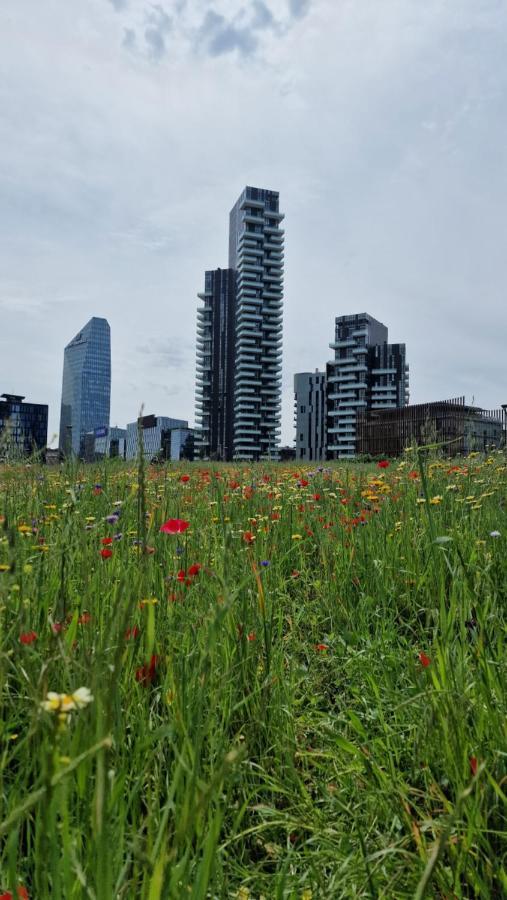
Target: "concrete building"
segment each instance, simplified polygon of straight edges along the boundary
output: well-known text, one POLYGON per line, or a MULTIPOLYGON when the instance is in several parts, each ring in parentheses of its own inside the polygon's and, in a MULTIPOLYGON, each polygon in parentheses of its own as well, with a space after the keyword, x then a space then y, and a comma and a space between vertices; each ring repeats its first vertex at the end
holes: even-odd
POLYGON ((84 446, 85 434, 93 431, 97 428, 109 426, 111 382, 111 360, 110 327, 106 319, 93 317, 65 348, 64 355, 59 443, 59 448, 67 455, 84 456, 84 446))
POLYGON ((45 450, 47 443, 48 413, 48 405, 26 403, 24 396, 7 393, 3 393, 0 398, 0 459, 16 459, 29 456, 34 453, 45 450))
POLYGON ((314 373, 299 373, 294 376, 295 405, 294 420, 296 431, 295 453, 296 459, 305 460, 326 460, 326 374, 315 369, 314 373))
POLYGON ((188 429, 188 421, 159 416, 149 415, 141 417, 139 421, 127 424, 126 433, 126 458, 129 460, 137 458, 139 444, 138 440, 139 424, 142 434, 143 452, 146 460, 158 459, 177 460, 181 458, 181 454, 186 440, 193 435, 193 429, 188 429))
POLYGON ((211 458, 247 460, 277 459, 281 425, 281 377, 284 232, 279 226, 284 217, 279 210, 279 194, 273 191, 247 186, 239 197, 230 214, 229 243, 229 268, 206 273, 204 295, 199 295, 205 306, 198 311, 196 416, 202 434, 200 446, 203 455, 211 458))
POLYGON ((230 214, 229 247, 229 268, 236 270, 236 321, 234 435, 234 458, 241 460, 277 459, 281 425, 281 358, 283 303, 283 263, 284 231, 279 227, 284 216, 279 210, 279 192, 247 186, 238 199, 230 214))
POLYGON ((355 457, 356 452, 357 415, 364 410, 403 407, 408 401, 408 369, 404 344, 389 344, 387 327, 366 313, 336 317, 335 323, 335 340, 328 346, 335 351, 335 358, 326 365, 327 395, 327 459, 355 457))

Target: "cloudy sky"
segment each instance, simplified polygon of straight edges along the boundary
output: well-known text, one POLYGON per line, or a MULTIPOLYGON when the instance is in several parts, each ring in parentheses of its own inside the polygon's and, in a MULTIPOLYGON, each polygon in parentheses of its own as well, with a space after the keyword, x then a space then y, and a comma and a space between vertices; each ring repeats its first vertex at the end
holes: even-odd
POLYGON ((462 395, 488 408, 507 401, 506 325, 507 95, 507 4, 498 0, 146 0, 0 0, 0 388, 50 405, 50 435, 58 430, 63 347, 92 315, 106 316, 112 328, 112 424, 135 420, 142 402, 147 412, 193 419, 196 308, 206 269, 227 265, 228 212, 246 183, 278 190, 286 220, 283 440, 292 442, 292 375, 326 363, 336 315, 367 311, 388 325, 391 341, 406 341, 413 403, 462 395))

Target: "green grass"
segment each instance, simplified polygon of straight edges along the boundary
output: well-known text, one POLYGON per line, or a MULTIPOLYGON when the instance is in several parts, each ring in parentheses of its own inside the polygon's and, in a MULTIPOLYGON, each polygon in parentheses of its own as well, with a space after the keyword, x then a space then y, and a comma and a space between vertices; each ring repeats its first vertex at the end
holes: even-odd
POLYGON ((455 461, 408 458, 383 470, 368 464, 330 467, 186 465, 140 470, 117 463, 80 468, 4 465, 0 470, 0 643, 1 730, 0 893, 24 884, 31 898, 145 898, 284 898, 492 898, 507 895, 507 705, 506 606, 507 464, 503 453, 455 461), (62 718, 40 708, 49 691, 71 693, 85 685, 94 701, 62 718), (191 524, 183 534, 161 534, 160 525, 169 518, 182 518, 191 524), (118 522, 105 521, 117 508, 118 522))

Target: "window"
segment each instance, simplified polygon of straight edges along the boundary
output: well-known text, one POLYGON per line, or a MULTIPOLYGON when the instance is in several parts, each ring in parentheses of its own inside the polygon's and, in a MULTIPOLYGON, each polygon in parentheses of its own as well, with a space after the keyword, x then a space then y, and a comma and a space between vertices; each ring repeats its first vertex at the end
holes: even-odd
POLYGON ((300 407, 300 411, 303 415, 306 411, 306 407, 305 405, 301 405, 300 407))

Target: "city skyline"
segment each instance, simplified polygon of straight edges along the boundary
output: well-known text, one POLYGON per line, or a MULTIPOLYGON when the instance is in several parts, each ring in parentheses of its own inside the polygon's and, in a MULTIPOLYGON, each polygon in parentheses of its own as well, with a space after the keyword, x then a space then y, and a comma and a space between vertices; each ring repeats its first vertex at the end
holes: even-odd
POLYGON ((3 389, 49 405, 49 436, 58 432, 62 348, 83 320, 104 315, 113 327, 113 373, 111 422, 121 424, 136 418, 142 405, 186 419, 193 415, 196 293, 204 271, 222 262, 228 224, 217 215, 246 184, 273 185, 280 191, 286 216, 283 403, 282 443, 292 442, 292 375, 319 365, 335 316, 362 308, 390 326, 392 342, 406 341, 410 351, 413 404, 458 394, 487 408, 501 405, 507 372, 503 341, 507 318, 503 294, 507 268, 501 240, 507 185, 501 150, 506 139, 507 66, 503 46, 507 32, 507 10, 490 0, 464 7, 460 0, 347 4, 318 0, 299 4, 276 0, 254 4, 217 0, 211 20, 200 2, 164 0, 155 8, 145 2, 96 0, 80 8, 79 17, 61 0, 43 11, 39 3, 6 1, 0 11, 0 43, 5 72, 0 91, 4 114, 0 128, 0 272, 0 377, 3 389))

